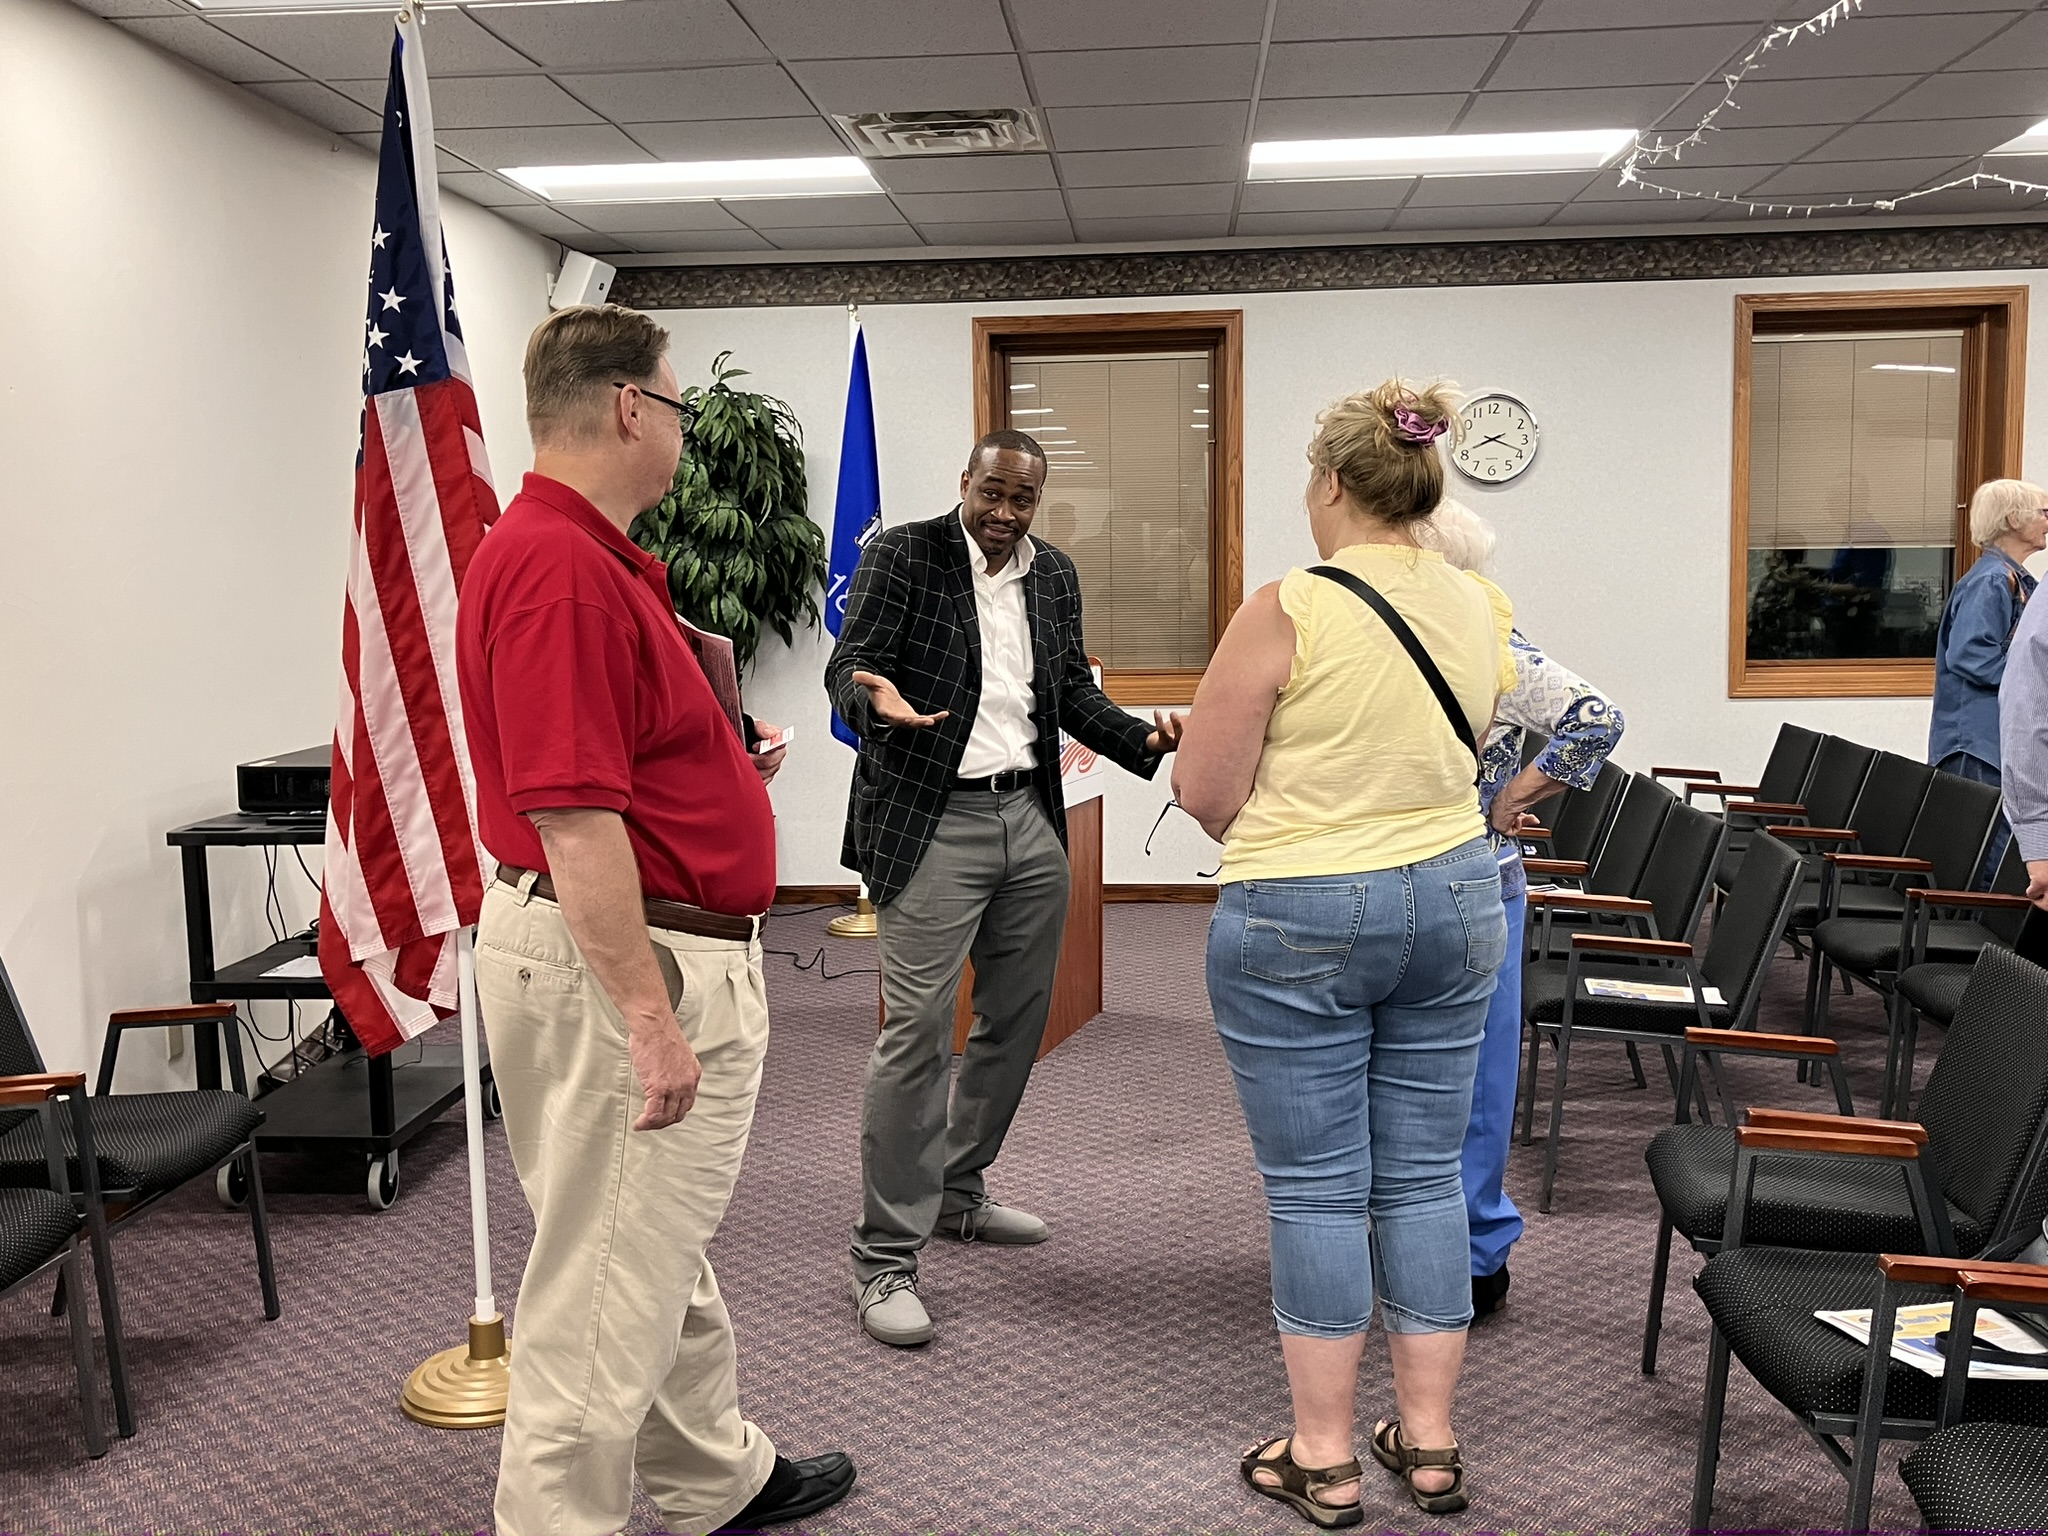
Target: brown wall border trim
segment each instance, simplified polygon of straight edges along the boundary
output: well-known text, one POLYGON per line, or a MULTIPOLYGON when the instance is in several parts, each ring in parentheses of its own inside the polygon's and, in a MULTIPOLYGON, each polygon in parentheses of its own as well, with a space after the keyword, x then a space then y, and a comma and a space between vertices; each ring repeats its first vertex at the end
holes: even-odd
POLYGON ((2048 221, 1991 225, 1504 241, 1484 241, 1005 257, 622 267, 613 285, 612 300, 646 310, 872 303, 1006 302, 1023 300, 1129 298, 1349 289, 1788 277, 2048 267, 2048 221))

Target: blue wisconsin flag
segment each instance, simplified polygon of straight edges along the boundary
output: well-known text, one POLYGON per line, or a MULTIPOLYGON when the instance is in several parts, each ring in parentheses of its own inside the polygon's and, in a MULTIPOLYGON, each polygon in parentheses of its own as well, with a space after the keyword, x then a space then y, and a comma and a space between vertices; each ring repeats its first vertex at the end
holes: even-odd
MULTIPOLYGON (((823 619, 834 639, 841 633, 851 582, 863 549, 881 529, 881 500, 872 397, 864 335, 856 314, 852 322, 851 362, 823 619)), ((858 737, 834 712, 832 733, 849 746, 858 746, 858 737)))

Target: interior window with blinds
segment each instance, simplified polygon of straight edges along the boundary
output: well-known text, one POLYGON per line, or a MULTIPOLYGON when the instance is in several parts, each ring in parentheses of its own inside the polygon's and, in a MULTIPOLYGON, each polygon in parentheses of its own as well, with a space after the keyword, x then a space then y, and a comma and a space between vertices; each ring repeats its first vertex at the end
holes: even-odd
POLYGON ((1047 453, 1048 472, 1032 531, 1073 558, 1082 588, 1085 644, 1110 669, 1202 669, 1210 657, 1211 354, 1200 352, 1015 358, 1007 366, 1007 425, 1031 434, 1047 453))
POLYGON ((1929 657, 1955 569, 1964 336, 1958 331, 1755 336, 1752 345, 1749 461, 1747 655, 1752 661, 1929 657))

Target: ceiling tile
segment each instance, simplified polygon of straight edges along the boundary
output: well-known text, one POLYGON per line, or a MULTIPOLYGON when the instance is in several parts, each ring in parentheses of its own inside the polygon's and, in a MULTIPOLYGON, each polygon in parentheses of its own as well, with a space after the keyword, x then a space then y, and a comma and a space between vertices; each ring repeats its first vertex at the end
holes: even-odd
POLYGON ((1443 176, 1422 178, 1407 207, 1468 206, 1495 203, 1567 203, 1599 179, 1605 179, 1605 172, 1597 176, 1581 172, 1483 176, 1443 176))
POLYGON ((1146 186, 1161 183, 1238 180, 1243 172, 1245 151, 1239 146, 1217 146, 1195 149, 1159 149, 1068 153, 1060 156, 1061 174, 1068 186, 1146 186))
POLYGON ((919 224, 1000 221, 1032 221, 1065 219, 1066 213, 1059 191, 1018 190, 994 193, 934 193, 901 195, 894 200, 904 215, 919 224))
POLYGON ((742 229, 730 231, 687 231, 638 233, 621 237, 632 251, 645 254, 765 251, 775 249, 766 238, 750 230, 742 229))
POLYGON ((564 206, 562 210, 578 222, 605 233, 627 235, 653 231, 742 229, 747 226, 717 202, 698 202, 577 204, 564 206))
MULTIPOLYGON (((1625 28, 1644 24, 1665 9, 1662 0, 1544 0, 1528 30, 1625 28)), ((1819 8, 1809 0, 1685 0, 1683 15, 1688 22, 1703 24, 1722 22, 1754 22, 1759 36, 1764 22, 1791 19, 1804 20, 1819 8)))
POLYGON ((2048 68, 2048 13, 2036 12, 2026 16, 2010 29, 1949 67, 1965 71, 2048 68))
POLYGON ((869 169, 884 186, 896 193, 947 192, 975 192, 1053 188, 1057 185, 1050 156, 1039 154, 997 154, 927 158, 870 160, 869 169))
POLYGON ((1826 163, 1805 163, 1789 166, 1748 188, 1747 195, 1764 198, 1821 196, 1846 193, 1890 194, 1910 191, 1954 171, 1959 164, 1955 159, 1925 158, 1896 161, 1857 161, 1826 163))
POLYGON ((376 132, 381 122, 380 114, 326 85, 316 82, 300 80, 268 83, 249 83, 246 89, 322 127, 335 132, 376 132))
MULTIPOLYGON (((438 78, 432 81, 432 101, 436 129, 562 126, 599 123, 603 120, 545 75, 459 76, 438 78)), ((361 102, 382 106, 385 81, 350 83, 342 87, 361 102)))
POLYGON ((1872 122, 1853 125, 1813 150, 1809 158, 1816 160, 1887 159, 1979 155, 2027 130, 2037 120, 2032 114, 2001 117, 1960 119, 1943 122, 1872 122))
POLYGON ((1055 145, 1062 151, 1108 150, 1241 144, 1244 136, 1247 110, 1244 102, 1220 101, 1129 106, 1059 108, 1048 113, 1048 127, 1055 145))
POLYGON ((1014 48, 998 0, 830 0, 736 0, 737 6, 765 44, 781 58, 794 60, 896 57, 922 55, 1008 53, 1014 48))
MULTIPOLYGON (((393 35, 390 11, 356 13, 249 16, 222 15, 217 26, 315 78, 332 81, 383 78, 388 74, 393 35)), ((464 12, 442 8, 433 12, 426 45, 435 82, 456 73, 515 73, 531 71, 533 64, 484 30, 464 12)))
POLYGON ((1173 0, 1172 4, 1104 3, 1100 0, 1009 0, 1023 47, 1035 51, 1148 47, 1162 43, 1180 45, 1258 43, 1266 10, 1262 0, 1173 0))
POLYGON ((297 70, 222 32, 201 18, 189 16, 170 18, 149 18, 115 21, 121 29, 222 78, 237 83, 285 81, 302 78, 297 70))
POLYGON ((494 210, 499 216, 528 229, 574 244, 586 239, 604 237, 546 205, 504 207, 494 210))
POLYGON ((173 0, 74 0, 83 9, 107 19, 174 16, 189 17, 192 13, 190 8, 173 0))
POLYGON ((628 133, 658 158, 670 160, 803 157, 847 154, 847 146, 824 120, 814 116, 726 121, 662 123, 629 122, 623 125, 628 133))
POLYGON ((1768 68, 1775 78, 1841 77, 1932 71, 1966 54, 2013 20, 2010 14, 1951 14, 1900 17, 1854 16, 1815 39, 1804 37, 1782 51, 1772 50, 1768 68))
POLYGON ((1218 213, 1230 213, 1237 191, 1236 182, 1208 184, 1071 188, 1066 196, 1074 217, 1158 216, 1218 213))
MULTIPOLYGON (((444 143, 436 146, 437 170, 440 175, 472 172, 478 168, 456 153, 444 143)), ((380 153, 382 140, 381 131, 367 133, 351 132, 340 135, 362 148, 374 157, 380 153)))
POLYGON ((1313 236, 1376 232, 1388 228, 1394 216, 1393 209, 1373 210, 1301 212, 1297 213, 1239 213, 1235 233, 1246 236, 1313 236))
POLYGON ((1229 221, 1227 215, 1202 216, 1078 219, 1074 221, 1077 241, 1088 242, 1197 240, 1219 238, 1226 235, 1229 221))
MULTIPOLYGON (((1709 133, 1700 143, 1685 148, 1677 158, 1668 158, 1655 162, 1658 169, 1682 166, 1745 166, 1782 164, 1814 149, 1839 130, 1827 125, 1808 126, 1769 128, 1732 128, 1709 133)), ((1668 144, 1685 135, 1664 135, 1668 144)), ((1644 161, 1644 170, 1650 169, 1650 161, 1644 161)))
POLYGON ((1255 138, 1264 141, 1318 138, 1422 135, 1448 132, 1469 97, 1465 92, 1433 94, 1275 99, 1263 96, 1258 109, 1255 138))
POLYGON ((1326 210, 1349 210, 1398 207, 1417 186, 1416 178, 1390 178, 1367 180, 1277 183, 1263 182, 1246 184, 1240 206, 1244 212, 1302 212, 1326 210))
POLYGON ((1942 74, 1926 80, 1870 115, 1876 120, 1944 119, 2007 114, 2027 115, 2037 120, 2048 116, 2048 73, 2037 69, 1942 74))
POLYGON ((1732 54, 1741 53, 1755 38, 1755 28, 1732 26, 1629 28, 1593 33, 1527 33, 1516 38, 1487 85, 1499 89, 1667 84, 1681 89, 1716 71, 1732 54))
POLYGON ((1457 4, 1417 5, 1411 0, 1277 0, 1272 40, 1279 42, 1441 36, 1459 34, 1506 34, 1528 8, 1527 0, 1457 0, 1457 4))
POLYGON ((803 227, 876 225, 901 221, 887 198, 871 194, 863 196, 835 196, 734 200, 723 205, 729 213, 748 226, 762 230, 803 227))
POLYGON ((1699 201, 1665 198, 1639 199, 1625 204, 1578 201, 1560 210, 1549 222, 1550 226, 1562 225, 1585 226, 1689 223, 1702 221, 1707 217, 1708 205, 1699 201))
POLYGON ((1458 132, 1505 132, 1595 128, 1641 127, 1662 118, 1677 94, 1673 86, 1647 86, 1600 86, 1546 90, 1483 90, 1473 99, 1471 108, 1458 123, 1458 132))
POLYGON ((772 245, 782 249, 887 250, 922 247, 923 242, 909 224, 899 222, 891 225, 777 228, 767 233, 772 245))
POLYGON ((439 178, 441 187, 485 207, 531 206, 540 202, 530 194, 499 178, 483 172, 465 171, 442 174, 439 178))
POLYGON ((1062 219, 1034 221, 992 221, 971 223, 919 222, 918 228, 928 245, 941 247, 974 245, 1003 246, 1057 245, 1072 242, 1071 225, 1062 219))
POLYGON ((1538 228, 1560 209, 1559 204, 1539 203, 1407 209, 1396 215, 1391 228, 1398 231, 1454 231, 1485 228, 1500 229, 1538 228))
POLYGON ((1247 45, 1204 46, 1033 53, 1032 66, 1040 103, 1048 107, 1097 106, 1248 99, 1257 66, 1258 48, 1247 45))
POLYGON ((1028 94, 1015 55, 1006 52, 992 55, 849 61, 810 61, 790 65, 790 71, 823 112, 905 111, 1028 105, 1028 94))
POLYGON ((494 32, 550 70, 677 67, 768 59, 770 54, 724 0, 621 0, 601 5, 540 5, 495 7, 479 12, 494 32))
MULTIPOLYGON (((1743 83, 1740 95, 1740 120, 1747 127, 1845 123, 1854 120, 1914 84, 1914 76, 1891 75, 1854 79, 1779 81, 1753 77, 1743 83)), ((1721 99, 1726 90, 1718 82, 1691 93, 1663 118, 1664 125, 1688 132, 1721 99)))
POLYGON ((608 164, 647 161, 653 158, 610 124, 566 127, 437 130, 436 141, 475 165, 492 171, 509 167, 576 164, 608 164))
POLYGON ((773 63, 678 70, 564 74, 559 77, 566 90, 616 122, 666 122, 794 116, 815 118, 815 109, 779 65, 773 63))
POLYGON ((1475 89, 1498 52, 1502 39, 1492 36, 1392 40, 1385 42, 1286 43, 1272 45, 1261 93, 1267 98, 1361 96, 1383 93, 1435 93, 1475 89))

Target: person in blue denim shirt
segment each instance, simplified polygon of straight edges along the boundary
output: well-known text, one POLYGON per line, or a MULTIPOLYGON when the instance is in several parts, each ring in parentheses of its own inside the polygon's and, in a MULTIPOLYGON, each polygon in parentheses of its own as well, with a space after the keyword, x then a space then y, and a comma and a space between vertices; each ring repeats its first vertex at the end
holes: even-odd
MULTIPOLYGON (((1482 752, 1479 791, 1502 876, 1502 897, 1508 920, 1510 963, 1503 966, 1486 1019, 1461 1167, 1468 1218, 1475 1322, 1498 1310, 1509 1288, 1508 1256, 1525 1223, 1504 1187, 1521 1056, 1521 959, 1526 909, 1526 877, 1516 830, 1533 820, 1533 807, 1568 788, 1587 789, 1618 743, 1626 724, 1621 710, 1590 684, 1546 655, 1517 629, 1509 636, 1517 680, 1499 702, 1495 724, 1482 752), (1542 733, 1550 740, 1525 768, 1520 762, 1524 735, 1529 729, 1542 733)), ((1422 544, 1441 550, 1449 562, 1482 575, 1497 542, 1492 528, 1468 508, 1447 498, 1417 534, 1422 544)))
MULTIPOLYGON (((1974 493, 1969 510, 1970 534, 1983 553, 1954 585, 1938 630, 1928 762, 1945 771, 1994 786, 2000 782, 1999 692, 2013 635, 2036 582, 2022 562, 2048 544, 2048 491, 2022 480, 2004 479, 1986 482, 1974 493)), ((2002 815, 1993 827, 1979 881, 1987 886, 2002 856, 2010 831, 2002 815)))

